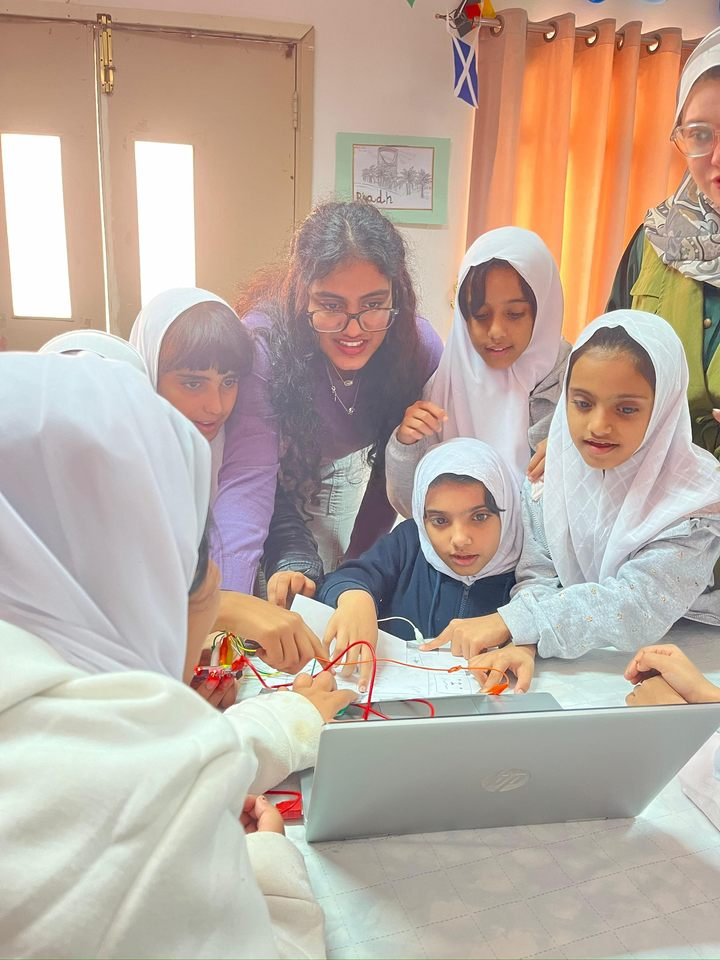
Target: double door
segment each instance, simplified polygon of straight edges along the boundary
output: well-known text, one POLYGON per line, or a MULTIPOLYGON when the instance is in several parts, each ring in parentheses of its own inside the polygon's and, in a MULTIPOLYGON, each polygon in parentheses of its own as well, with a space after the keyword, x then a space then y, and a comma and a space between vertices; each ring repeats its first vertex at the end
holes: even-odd
POLYGON ((232 302, 238 285, 260 266, 279 260, 285 251, 295 220, 306 212, 297 191, 297 47, 293 43, 113 24, 9 18, 0 19, 0 132, 3 188, 0 192, 0 333, 9 349, 35 349, 54 334, 80 327, 95 327, 126 336, 142 303, 167 286, 203 286, 232 302))

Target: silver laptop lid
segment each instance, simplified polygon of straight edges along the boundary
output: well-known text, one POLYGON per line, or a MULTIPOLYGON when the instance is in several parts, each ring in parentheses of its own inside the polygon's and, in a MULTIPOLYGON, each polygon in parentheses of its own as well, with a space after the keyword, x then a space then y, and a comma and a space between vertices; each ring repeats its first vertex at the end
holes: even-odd
POLYGON ((314 777, 304 776, 306 839, 314 841, 590 819, 631 817, 639 814, 720 724, 720 704, 678 705, 633 709, 625 707, 516 713, 497 712, 501 701, 515 698, 498 697, 496 711, 485 715, 328 724, 322 732, 314 777))

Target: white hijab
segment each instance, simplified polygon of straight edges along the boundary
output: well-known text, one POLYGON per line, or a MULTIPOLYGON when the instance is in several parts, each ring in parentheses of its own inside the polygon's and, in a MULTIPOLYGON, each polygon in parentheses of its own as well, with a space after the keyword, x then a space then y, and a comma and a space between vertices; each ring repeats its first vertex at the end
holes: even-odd
POLYGON ((90 352, 106 359, 127 361, 141 373, 147 375, 147 369, 144 360, 136 349, 127 341, 122 338, 102 331, 85 329, 78 331, 69 331, 52 338, 39 348, 38 353, 63 353, 90 352))
POLYGON ((210 486, 208 445, 190 422, 154 393, 148 381, 124 363, 109 363, 90 353, 76 357, 15 353, 0 354, 0 407, 4 412, 0 441, 0 540, 3 562, 0 572, 0 618, 43 639, 68 662, 90 673, 146 669, 181 679, 185 659, 188 592, 196 570, 197 554, 208 512, 210 486))
POLYGON ((575 345, 574 353, 601 327, 622 327, 650 355, 656 374, 655 398, 650 420, 642 445, 623 465, 605 471, 588 467, 570 437, 567 415, 567 379, 550 428, 544 483, 544 527, 553 563, 563 586, 586 582, 597 583, 614 576, 632 554, 684 518, 720 513, 720 467, 712 455, 692 444, 690 419, 687 402, 688 369, 681 341, 664 319, 641 311, 621 310, 603 315, 586 327, 575 345))
POLYGON ((412 505, 412 514, 418 529, 421 549, 426 560, 434 569, 469 586, 477 580, 513 570, 517 565, 522 545, 522 528, 517 484, 509 468, 498 453, 482 441, 469 438, 456 438, 432 447, 419 462, 414 478, 412 505), (501 510, 501 538, 496 554, 480 572, 471 576, 460 576, 445 564, 433 548, 425 528, 424 519, 425 503, 429 486, 438 477, 446 473, 469 476, 483 483, 501 510))
MULTIPOLYGON (((180 315, 193 306, 201 303, 212 302, 222 304, 235 313, 225 300, 206 290, 199 288, 172 288, 161 293, 150 300, 139 312, 130 333, 130 342, 137 350, 144 360, 153 386, 157 389, 160 354, 163 340, 170 326, 180 315)), ((210 444, 212 461, 211 480, 211 499, 214 500, 217 487, 217 480, 223 458, 225 435, 224 424, 210 444)))
POLYGON ((689 93, 693 85, 707 70, 720 65, 720 26, 712 31, 700 41, 688 58, 681 74, 678 90, 675 118, 675 123, 678 122, 689 93))
POLYGON ((443 427, 442 440, 465 436, 484 440, 498 451, 511 467, 520 483, 524 477, 530 457, 528 438, 530 392, 552 371, 559 352, 563 314, 563 296, 558 269, 548 248, 536 233, 517 227, 503 227, 481 235, 467 251, 459 271, 453 325, 437 370, 430 384, 428 399, 442 407, 449 416, 443 427), (537 302, 537 311, 531 340, 526 350, 508 370, 492 370, 473 347, 459 303, 459 290, 470 269, 495 258, 507 261, 532 288, 537 302))

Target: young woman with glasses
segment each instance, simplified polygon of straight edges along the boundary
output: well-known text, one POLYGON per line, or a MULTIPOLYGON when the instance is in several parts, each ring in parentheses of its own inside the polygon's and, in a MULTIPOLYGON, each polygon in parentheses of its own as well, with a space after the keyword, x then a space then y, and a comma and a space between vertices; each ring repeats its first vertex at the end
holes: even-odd
MULTIPOLYGON (((314 538, 325 571, 333 571, 344 556, 358 556, 392 526, 395 516, 385 493, 384 449, 390 434, 437 366, 443 342, 427 321, 416 316, 416 298, 407 268, 405 242, 396 228, 373 205, 357 202, 330 202, 319 205, 295 232, 287 265, 254 280, 241 296, 237 311, 254 334, 258 346, 254 373, 245 388, 251 396, 239 398, 227 426, 225 454, 214 511, 222 542, 221 562, 226 589, 248 589, 241 581, 258 563, 274 512, 285 519, 274 527, 265 548, 267 578, 288 570, 319 571, 306 549, 314 538), (278 503, 272 501, 278 475, 278 503)), ((268 596, 278 596, 274 579, 268 596)))
POLYGON ((720 458, 720 353, 716 350, 720 341, 720 28, 703 39, 687 60, 680 79, 675 127, 670 137, 687 161, 687 173, 676 192, 657 207, 651 209, 624 254, 617 273, 608 309, 631 307, 658 315, 669 321, 683 342, 690 372, 688 395, 694 441, 720 458))

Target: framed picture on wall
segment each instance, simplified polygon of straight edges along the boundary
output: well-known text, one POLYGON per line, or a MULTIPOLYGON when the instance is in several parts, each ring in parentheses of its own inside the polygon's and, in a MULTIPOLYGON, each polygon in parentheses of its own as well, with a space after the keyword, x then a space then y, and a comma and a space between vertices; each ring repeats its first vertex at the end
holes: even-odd
POLYGON ((396 222, 411 224, 445 224, 447 217, 448 170, 450 146, 450 139, 411 137, 396 137, 370 134, 338 133, 336 145, 336 190, 340 196, 349 199, 370 201, 396 222))

